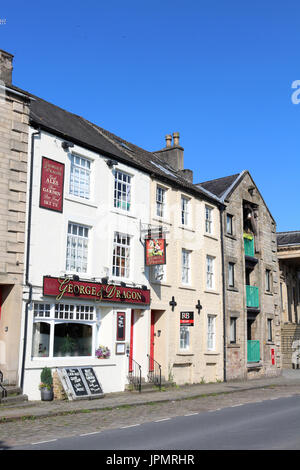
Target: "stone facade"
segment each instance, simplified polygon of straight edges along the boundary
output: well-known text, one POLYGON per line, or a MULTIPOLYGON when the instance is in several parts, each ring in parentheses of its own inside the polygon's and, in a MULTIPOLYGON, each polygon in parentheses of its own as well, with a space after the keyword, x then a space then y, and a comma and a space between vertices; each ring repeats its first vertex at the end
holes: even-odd
POLYGON ((281 365, 280 348, 280 312, 279 289, 279 274, 276 239, 276 225, 267 207, 248 172, 245 173, 229 197, 225 200, 226 208, 223 215, 225 295, 226 311, 226 380, 255 378, 261 375, 271 376, 279 374, 281 365), (255 249, 252 257, 246 257, 244 247, 245 215, 247 207, 252 208, 257 226, 256 234, 254 238, 255 249), (260 361, 249 362, 247 350, 250 341, 259 341, 259 349, 260 361), (250 303, 248 297, 252 286, 255 290, 259 304, 254 307, 246 306, 250 303), (234 274, 234 282, 231 278, 229 283, 229 263, 233 266, 234 274), (227 214, 232 221, 233 230, 231 234, 227 226, 227 214), (266 285, 267 270, 270 285, 266 285))
POLYGON ((1 95, 0 106, 0 211, 1 216, 0 235, 0 248, 1 252, 0 261, 1 316, 0 321, 0 368, 4 375, 4 382, 9 383, 16 383, 18 378, 18 370, 22 303, 22 291, 24 268, 26 200, 27 182, 28 130, 28 117, 29 113, 28 100, 24 95, 17 93, 8 86, 1 95))

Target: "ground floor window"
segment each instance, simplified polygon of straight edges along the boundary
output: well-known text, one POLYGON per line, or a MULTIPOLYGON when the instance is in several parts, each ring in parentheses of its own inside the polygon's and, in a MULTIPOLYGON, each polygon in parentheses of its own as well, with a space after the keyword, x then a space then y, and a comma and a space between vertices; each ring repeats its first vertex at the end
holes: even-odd
POLYGON ((94 306, 70 304, 54 304, 34 303, 33 331, 32 344, 32 357, 53 357, 76 356, 90 356, 94 355, 95 343, 98 333, 98 329, 97 314, 94 306))
POLYGON ((189 327, 185 325, 180 325, 180 349, 183 350, 188 350, 190 345, 190 334, 189 327))

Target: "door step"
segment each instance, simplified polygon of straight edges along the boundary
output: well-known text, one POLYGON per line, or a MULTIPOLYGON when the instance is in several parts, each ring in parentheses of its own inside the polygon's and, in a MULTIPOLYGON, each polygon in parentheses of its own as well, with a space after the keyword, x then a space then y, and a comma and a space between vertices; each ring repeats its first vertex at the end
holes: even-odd
POLYGON ((22 395, 22 390, 18 386, 12 385, 8 385, 10 386, 4 386, 7 392, 7 396, 6 397, 2 397, 1 390, 0 391, 0 406, 3 405, 7 405, 23 403, 28 401, 28 396, 23 394, 22 395))

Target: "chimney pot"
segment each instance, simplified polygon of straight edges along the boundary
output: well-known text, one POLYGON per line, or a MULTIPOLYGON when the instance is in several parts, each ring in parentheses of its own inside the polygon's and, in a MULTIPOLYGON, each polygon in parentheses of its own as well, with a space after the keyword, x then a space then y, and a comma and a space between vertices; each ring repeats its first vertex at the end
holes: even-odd
POLYGON ((167 148, 171 147, 172 138, 173 137, 169 134, 165 136, 166 143, 166 147, 169 147, 167 148))
POLYGON ((179 132, 175 132, 174 134, 173 132, 173 146, 179 146, 179 132))

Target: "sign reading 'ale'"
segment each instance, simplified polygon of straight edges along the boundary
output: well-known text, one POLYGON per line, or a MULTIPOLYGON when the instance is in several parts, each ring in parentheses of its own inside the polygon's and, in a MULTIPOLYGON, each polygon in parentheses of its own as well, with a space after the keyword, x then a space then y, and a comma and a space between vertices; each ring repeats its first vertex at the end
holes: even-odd
POLYGON ((40 196, 40 207, 48 209, 59 212, 63 212, 63 197, 64 175, 64 164, 50 159, 43 156, 42 161, 41 175, 40 196))
POLYGON ((145 263, 147 266, 156 265, 161 265, 166 264, 166 240, 163 238, 159 238, 155 239, 153 238, 149 238, 145 240, 145 263))
POLYGON ((55 296, 57 301, 67 297, 100 301, 119 302, 134 304, 150 304, 150 290, 118 286, 110 284, 101 284, 96 282, 80 281, 76 281, 70 278, 59 278, 47 276, 44 276, 43 281, 43 296, 55 296))

